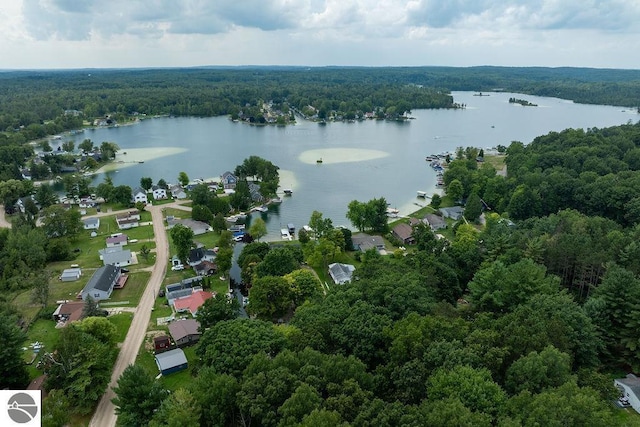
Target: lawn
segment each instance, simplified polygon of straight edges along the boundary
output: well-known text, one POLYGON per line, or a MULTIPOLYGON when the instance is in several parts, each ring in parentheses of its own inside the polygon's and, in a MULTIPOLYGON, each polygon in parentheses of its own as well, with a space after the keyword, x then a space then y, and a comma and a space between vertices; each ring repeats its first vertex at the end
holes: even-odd
POLYGON ((133 313, 127 312, 123 312, 121 313, 112 315, 107 318, 116 326, 117 333, 116 334, 116 342, 120 343, 124 341, 130 326, 132 322, 133 317, 133 313))
MULTIPOLYGON (((188 369, 165 376, 162 376, 160 380, 163 386, 170 390, 174 391, 180 388, 187 387, 193 380, 192 370, 196 364, 198 359, 197 355, 195 353, 195 346, 183 348, 189 365, 188 369)), ((143 344, 135 363, 142 366, 147 372, 155 377, 160 373, 156 364, 153 352, 145 349, 143 344)))
POLYGON ((144 272, 137 272, 129 273, 127 283, 123 289, 114 289, 114 290, 109 300, 115 302, 119 301, 123 302, 128 301, 128 303, 118 304, 122 306, 137 306, 150 278, 150 272, 142 271, 144 272))
MULTIPOLYGON (((38 319, 32 323, 27 332, 27 339, 24 344, 24 347, 28 349, 24 351, 25 361, 28 362, 32 359, 32 349, 28 346, 32 343, 37 342, 44 344, 44 348, 40 351, 41 353, 53 351, 58 341, 60 334, 60 330, 55 328, 55 324, 54 320, 38 319)), ((36 358, 32 364, 27 366, 30 380, 32 380, 43 374, 43 372, 37 369, 36 366, 39 358, 36 358)))

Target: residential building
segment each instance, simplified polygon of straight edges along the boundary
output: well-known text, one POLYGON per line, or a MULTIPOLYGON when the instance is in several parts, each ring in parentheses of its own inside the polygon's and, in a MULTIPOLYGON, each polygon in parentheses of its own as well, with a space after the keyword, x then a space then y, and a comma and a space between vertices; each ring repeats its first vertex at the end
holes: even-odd
POLYGON ((53 320, 57 322, 70 322, 81 319, 85 303, 82 301, 67 301, 58 305, 56 309, 53 313, 53 320))
POLYGON ((201 335, 199 331, 200 323, 194 319, 183 319, 172 322, 168 325, 171 336, 178 347, 182 347, 195 344, 199 340, 201 335))
POLYGON ((226 170, 221 177, 221 182, 223 186, 224 189, 235 189, 235 188, 237 184, 237 177, 230 172, 226 170))
POLYGON ((201 283, 202 285, 203 278, 199 276, 195 276, 190 278, 184 279, 178 283, 170 284, 165 286, 166 296, 169 305, 173 306, 175 300, 180 297, 187 296, 197 290, 202 290, 201 283))
POLYGON ((187 194, 181 185, 171 185, 170 190, 171 194, 174 199, 185 199, 187 198, 187 194))
POLYGON ((424 219, 424 222, 430 227, 432 231, 436 231, 447 227, 447 223, 446 222, 442 217, 435 214, 427 214, 424 219))
POLYGON ((614 380, 614 384, 621 392, 621 401, 626 402, 637 412, 640 413, 640 379, 633 374, 628 374, 626 378, 616 379, 614 380))
POLYGON ((215 263, 208 261, 204 260, 193 267, 195 272, 199 276, 210 276, 216 274, 217 270, 217 266, 215 263))
POLYGON ((147 195, 145 190, 139 187, 132 191, 132 200, 134 203, 141 202, 147 205, 148 201, 147 195))
POLYGON ((99 268, 92 276, 81 292, 82 299, 86 300, 89 295, 96 301, 107 299, 109 298, 116 284, 120 278, 121 274, 120 268, 113 265, 106 265, 99 268))
POLYGON ((464 208, 460 206, 455 206, 453 207, 448 207, 440 208, 439 210, 444 218, 450 218, 456 221, 462 219, 464 212, 464 208))
POLYGON ((174 300, 174 308, 176 312, 189 312, 194 318, 196 315, 198 310, 204 303, 208 299, 213 298, 213 293, 201 290, 197 290, 199 291, 195 291, 190 295, 178 298, 174 300))
POLYGON ((141 218, 139 210, 133 210, 123 214, 116 216, 116 222, 121 230, 133 228, 139 226, 140 218, 141 218))
POLYGON ((188 368, 188 362, 183 350, 178 348, 155 355, 156 365, 157 363, 158 368, 162 375, 168 375, 172 373, 180 371, 188 368))
POLYGON ((128 242, 128 237, 126 234, 118 233, 107 237, 106 242, 106 247, 109 248, 119 246, 126 246, 128 242))
POLYGON ((400 223, 393 227, 391 232, 393 236, 404 244, 409 244, 407 245, 415 244, 415 239, 413 236, 413 228, 408 224, 404 223, 400 223))
POLYGON ((155 200, 167 199, 167 192, 165 188, 155 185, 151 188, 153 196, 155 200))
POLYGON ((333 280, 335 284, 343 284, 351 281, 353 273, 355 270, 355 266, 348 264, 334 263, 329 265, 329 273, 333 280))
POLYGON ((89 230, 91 229, 95 230, 99 229, 100 225, 100 218, 92 217, 90 218, 85 218, 81 221, 83 221, 83 226, 85 230, 89 230))
POLYGON ((101 260, 103 261, 104 265, 114 265, 120 267, 131 265, 133 261, 132 254, 129 249, 125 249, 121 246, 116 246, 107 248, 98 251, 101 260))
POLYGON ((379 252, 384 251, 385 247, 384 240, 379 236, 372 236, 364 233, 360 233, 352 236, 352 240, 354 249, 359 251, 364 252, 371 249, 375 249, 379 252))
POLYGON ((191 229, 195 235, 199 235, 208 232, 212 231, 212 227, 208 224, 204 222, 198 221, 191 219, 180 219, 169 216, 166 218, 169 229, 173 228, 176 224, 180 224, 191 229))

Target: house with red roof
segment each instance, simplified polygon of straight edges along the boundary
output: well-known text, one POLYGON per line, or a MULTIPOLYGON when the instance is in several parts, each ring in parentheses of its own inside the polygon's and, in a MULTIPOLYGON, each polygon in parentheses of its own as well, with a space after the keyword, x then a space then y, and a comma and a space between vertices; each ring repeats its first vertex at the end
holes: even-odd
POLYGON ((194 292, 190 295, 176 299, 174 302, 174 308, 176 312, 185 312, 187 311, 191 313, 191 315, 195 317, 199 308, 203 305, 206 300, 212 298, 213 294, 210 292, 201 290, 194 292))

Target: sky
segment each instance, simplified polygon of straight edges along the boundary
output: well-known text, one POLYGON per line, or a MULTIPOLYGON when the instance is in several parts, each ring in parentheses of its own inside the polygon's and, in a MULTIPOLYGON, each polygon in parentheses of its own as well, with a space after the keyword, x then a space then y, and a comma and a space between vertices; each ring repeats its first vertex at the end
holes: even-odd
POLYGON ((640 0, 263 0, 0 0, 0 69, 28 69, 178 67, 216 65, 383 66, 463 66, 486 65, 519 66, 562 66, 640 69, 640 0))

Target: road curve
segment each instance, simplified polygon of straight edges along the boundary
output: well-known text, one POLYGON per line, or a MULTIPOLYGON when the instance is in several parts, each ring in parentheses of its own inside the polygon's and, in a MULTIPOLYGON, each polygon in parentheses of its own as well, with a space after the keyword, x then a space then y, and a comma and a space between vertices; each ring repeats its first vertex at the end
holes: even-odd
POLYGON ((156 245, 156 260, 149 281, 134 315, 131 325, 121 348, 114 366, 110 382, 106 391, 102 397, 90 422, 90 426, 101 427, 111 427, 116 425, 115 407, 111 401, 115 396, 113 389, 117 384, 118 379, 127 366, 134 363, 146 333, 153 305, 165 275, 169 256, 169 247, 162 215, 162 205, 158 206, 147 206, 147 210, 151 212, 156 245))

